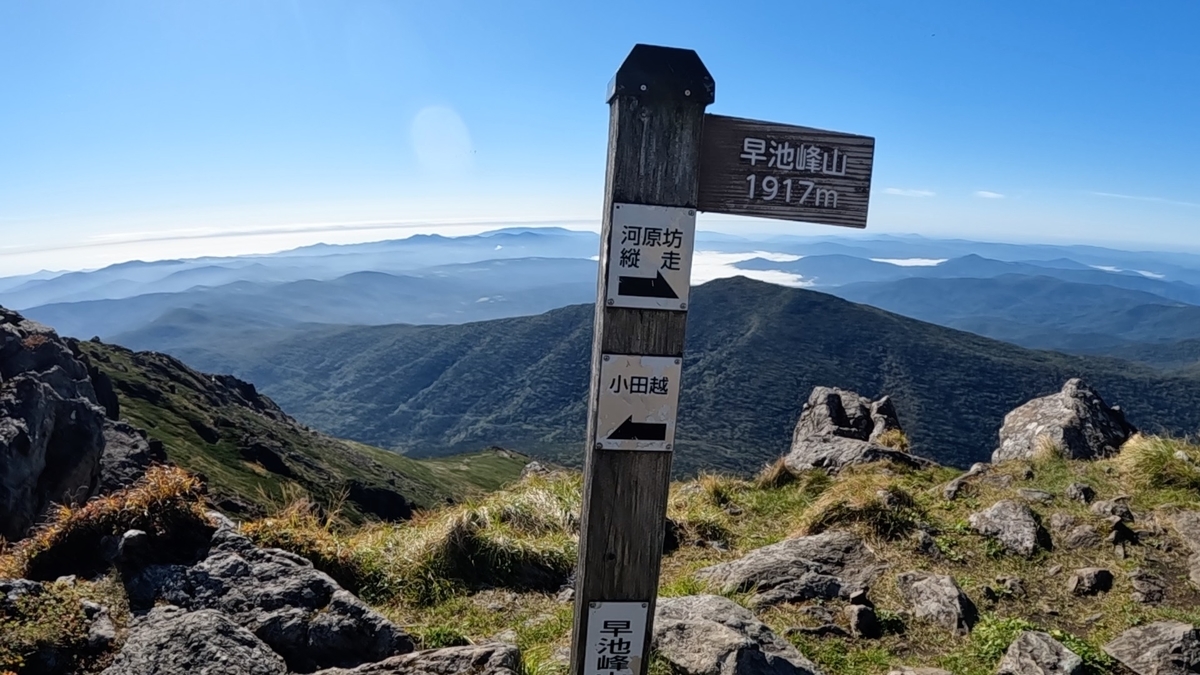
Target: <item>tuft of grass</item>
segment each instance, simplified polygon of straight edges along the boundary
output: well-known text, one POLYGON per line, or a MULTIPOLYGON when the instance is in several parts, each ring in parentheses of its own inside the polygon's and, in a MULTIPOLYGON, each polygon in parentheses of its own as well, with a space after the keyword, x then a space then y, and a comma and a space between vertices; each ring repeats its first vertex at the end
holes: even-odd
POLYGON ((1087 640, 1081 638, 1069 632, 1058 629, 1052 629, 1047 632, 1055 639, 1062 643, 1065 647, 1080 657, 1084 663, 1086 671, 1092 673, 1109 673, 1116 664, 1115 660, 1103 651, 1101 647, 1087 640))
POLYGON ((754 485, 760 490, 776 489, 797 483, 797 477, 787 468, 784 458, 780 458, 764 467, 755 478, 754 485))
POLYGON ((1178 439, 1138 434, 1128 440, 1122 447, 1116 461, 1123 478, 1134 487, 1145 490, 1158 489, 1177 489, 1200 491, 1200 447, 1178 439))
POLYGON ((881 445, 903 452, 908 452, 910 447, 906 434, 901 429, 889 429, 880 435, 876 442, 881 445))
POLYGON ((697 478, 696 482, 707 499, 713 506, 724 507, 732 503, 734 493, 741 482, 736 479, 715 474, 704 473, 697 478))
POLYGON ((1064 450, 1061 444, 1044 435, 1037 438, 1032 456, 1032 460, 1036 462, 1049 459, 1062 458, 1064 455, 1064 450))
POLYGON ((477 501, 414 517, 412 521, 399 524, 371 524, 354 531, 341 531, 332 519, 319 517, 308 503, 296 502, 271 518, 246 524, 244 531, 259 544, 279 547, 310 557, 315 565, 371 601, 384 603, 398 598, 419 605, 436 604, 464 591, 491 586, 527 590, 554 591, 575 566, 580 500, 579 476, 560 474, 549 476, 535 476, 477 501))
POLYGON ((818 665, 826 672, 842 675, 875 675, 887 672, 894 659, 893 654, 883 646, 875 645, 864 646, 842 638, 816 638, 809 636, 797 636, 790 639, 799 651, 818 665))
POLYGON ((911 495, 894 484, 895 478, 874 467, 864 467, 860 470, 845 472, 839 480, 823 491, 803 517, 801 529, 803 534, 816 534, 833 528, 855 524, 864 525, 870 533, 885 540, 893 540, 910 534, 925 517, 911 495))
POLYGON ((80 508, 58 507, 48 523, 0 556, 0 577, 21 577, 44 580, 75 573, 87 574, 103 570, 108 566, 101 558, 102 542, 106 536, 119 535, 131 529, 145 530, 156 544, 152 548, 168 558, 176 547, 188 549, 187 542, 211 531, 211 524, 205 512, 202 484, 198 478, 179 468, 154 466, 132 487, 90 501, 80 508))
POLYGON ((412 633, 418 644, 419 649, 425 650, 452 647, 466 646, 471 644, 469 639, 454 627, 446 625, 436 625, 419 628, 412 633))

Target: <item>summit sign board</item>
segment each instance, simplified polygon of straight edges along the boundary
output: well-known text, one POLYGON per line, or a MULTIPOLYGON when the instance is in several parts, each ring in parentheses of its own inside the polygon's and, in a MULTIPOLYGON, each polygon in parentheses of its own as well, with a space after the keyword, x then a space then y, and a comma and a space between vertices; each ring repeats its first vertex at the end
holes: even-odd
POLYGON ((805 127, 705 114, 699 173, 699 211, 861 228, 866 228, 875 138, 805 127))

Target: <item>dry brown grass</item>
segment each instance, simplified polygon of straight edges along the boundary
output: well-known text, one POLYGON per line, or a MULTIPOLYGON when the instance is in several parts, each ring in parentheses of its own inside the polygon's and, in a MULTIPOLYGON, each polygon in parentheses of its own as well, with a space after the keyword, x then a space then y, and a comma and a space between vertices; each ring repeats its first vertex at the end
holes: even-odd
POLYGON ((886 447, 903 452, 908 452, 910 447, 906 434, 901 429, 889 429, 880 435, 877 440, 877 443, 886 447))
POLYGON ((908 492, 895 485, 896 480, 885 467, 876 465, 847 470, 818 497, 801 519, 800 533, 804 535, 817 534, 836 527, 862 525, 872 536, 886 540, 893 540, 909 534, 923 519, 923 515, 915 500, 908 492))
POLYGON ((780 458, 764 467, 755 478, 754 483, 757 488, 762 489, 778 489, 797 482, 797 477, 787 468, 784 458, 780 458))
POLYGON ((13 545, 0 557, 0 577, 24 577, 34 579, 52 579, 69 574, 87 574, 102 570, 106 565, 101 558, 102 542, 106 536, 119 535, 131 529, 143 530, 160 543, 156 546, 163 555, 170 555, 170 542, 182 542, 212 528, 205 509, 202 484, 198 478, 178 468, 157 466, 148 470, 145 476, 130 488, 90 501, 78 508, 58 507, 47 522, 27 538, 13 545))

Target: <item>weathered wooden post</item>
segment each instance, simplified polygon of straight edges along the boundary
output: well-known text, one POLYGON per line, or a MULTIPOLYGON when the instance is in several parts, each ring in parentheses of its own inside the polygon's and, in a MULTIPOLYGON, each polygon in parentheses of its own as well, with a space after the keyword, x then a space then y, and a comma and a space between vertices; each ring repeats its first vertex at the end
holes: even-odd
POLYGON ((685 333, 705 108, 714 100, 714 82, 695 51, 636 44, 609 85, 610 126, 600 259, 599 288, 595 319, 579 561, 577 573, 571 662, 573 674, 645 675, 659 577, 685 333))

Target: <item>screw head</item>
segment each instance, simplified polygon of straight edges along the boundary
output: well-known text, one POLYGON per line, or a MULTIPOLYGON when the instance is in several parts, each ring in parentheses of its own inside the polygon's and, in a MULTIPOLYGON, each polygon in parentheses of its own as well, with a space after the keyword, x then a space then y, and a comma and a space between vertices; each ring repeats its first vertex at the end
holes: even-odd
POLYGON ((666 450, 671 450, 672 448, 672 444, 666 444, 665 447, 666 450))
POLYGON ((647 90, 647 86, 644 84, 640 86, 640 90, 642 91, 646 91, 647 90))
POLYGON ((690 89, 685 89, 685 96, 690 96, 691 94, 691 93, 690 89))
POLYGON ((677 358, 673 362, 677 365, 681 364, 681 359, 677 358))
POLYGON ((693 209, 689 209, 688 211, 688 215, 690 216, 694 216, 696 215, 696 211, 693 209))
POLYGON ((611 355, 603 355, 603 360, 605 361, 609 361, 611 357, 609 356, 611 355))
POLYGON ((598 603, 596 602, 590 602, 589 605, 590 608, 594 609, 597 607, 598 603))
POLYGON ((594 449, 599 450, 603 449, 603 444, 600 442, 596 442, 594 446, 594 449))
POLYGON ((608 299, 607 301, 607 305, 611 306, 615 304, 615 300, 613 299, 608 299))
POLYGON ((648 603, 646 602, 642 602, 641 605, 642 608, 646 608, 648 607, 648 603))
POLYGON ((687 304, 686 302, 682 302, 681 304, 680 302, 680 309, 682 310, 686 310, 687 308, 687 304))

